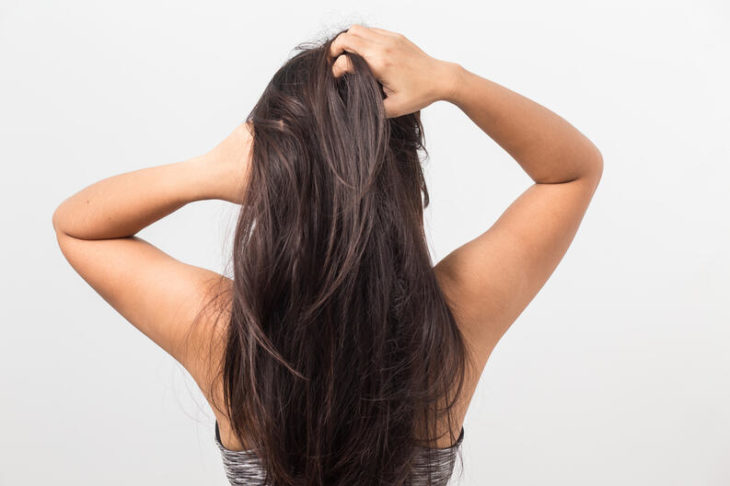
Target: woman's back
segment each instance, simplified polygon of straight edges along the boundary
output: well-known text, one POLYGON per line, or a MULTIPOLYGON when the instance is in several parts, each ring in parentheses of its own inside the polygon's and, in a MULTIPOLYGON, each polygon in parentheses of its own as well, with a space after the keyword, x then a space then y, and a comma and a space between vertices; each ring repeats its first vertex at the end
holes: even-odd
MULTIPOLYGON (((225 410, 221 410, 216 404, 223 403, 224 390, 220 377, 216 373, 225 357, 225 349, 219 348, 211 348, 204 361, 200 362, 198 369, 195 373, 199 386, 204 392, 215 417, 215 431, 216 441, 220 441, 223 448, 231 452, 251 451, 254 447, 252 440, 240 439, 231 431, 230 420, 225 410)), ((446 417, 438 423, 438 440, 429 444, 429 448, 434 449, 449 450, 455 448, 456 444, 453 438, 460 444, 464 434, 463 424, 466 413, 472 397, 480 378, 481 370, 477 362, 470 362, 467 369, 461 391, 452 408, 451 425, 446 417)), ((449 297, 449 302, 460 302, 464 299, 458 296, 458 290, 451 287, 453 283, 442 275, 442 266, 436 265, 433 270, 442 292, 449 297)), ((219 325, 212 325, 207 327, 214 328, 219 335, 225 334, 220 323, 228 323, 231 314, 223 313, 216 316, 219 325)), ((469 333, 469 329, 463 329, 459 319, 457 323, 464 332, 469 333)), ((475 350, 468 356, 479 356, 475 350)), ((217 341, 206 337, 206 342, 217 341)), ((224 309, 231 305, 223 304, 224 309)), ((457 308, 464 307, 457 304, 457 308)))
MULTIPOLYGON (((457 457, 460 453, 465 433, 463 423, 470 402, 479 380, 481 369, 477 369, 478 364, 470 363, 462 388, 462 392, 454 404, 451 424, 445 419, 438 424, 439 439, 428 447, 419 447, 409 484, 414 486, 427 484, 429 465, 431 469, 432 486, 446 485, 453 472, 457 457), (455 441, 450 437, 456 437, 455 441)), ((199 380, 199 385, 206 393, 206 398, 210 392, 216 395, 208 400, 215 417, 213 438, 220 453, 226 476, 232 485, 266 486, 265 473, 261 458, 256 454, 253 442, 246 439, 241 440, 232 432, 229 418, 224 410, 220 410, 215 404, 220 403, 224 393, 222 384, 218 378, 215 382, 199 380)), ((437 265, 433 270, 445 295, 450 296, 449 301, 458 302, 463 300, 456 294, 457 290, 450 287, 451 281, 441 276, 442 268, 437 265)), ((208 369, 196 376, 214 376, 216 368, 208 369)), ((223 351, 219 349, 213 362, 219 362, 224 358, 223 351)), ((229 319, 225 314, 222 323, 229 319)), ((216 355, 214 351, 210 356, 216 355)))

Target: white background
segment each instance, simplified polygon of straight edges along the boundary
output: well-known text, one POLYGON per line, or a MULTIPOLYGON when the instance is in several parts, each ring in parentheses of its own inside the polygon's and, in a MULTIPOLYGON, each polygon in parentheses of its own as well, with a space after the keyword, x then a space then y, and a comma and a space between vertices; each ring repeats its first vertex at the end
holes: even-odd
MULTIPOLYGON (((71 268, 58 249, 50 221, 60 201, 89 184, 121 172, 185 159, 209 150, 246 116, 272 75, 299 42, 315 39, 355 22, 401 32, 434 57, 457 62, 544 105, 570 121, 599 147, 606 163, 603 178, 571 248, 548 283, 503 338, 490 358, 466 419, 463 476, 452 485, 730 485, 730 220, 728 216, 730 8, 726 2, 625 1, 395 2, 191 2, 187 1, 69 2, 2 0, 0 7, 0 206, 2 215, 0 365, 0 485, 223 485, 227 483, 213 438, 212 413, 185 370, 114 311, 71 268)), ((432 200, 426 218, 434 261, 485 230, 531 182, 515 162, 453 105, 441 102, 423 110, 429 158, 425 163, 432 200)), ((187 206, 139 234, 183 261, 223 271, 236 205, 207 200, 187 206)))

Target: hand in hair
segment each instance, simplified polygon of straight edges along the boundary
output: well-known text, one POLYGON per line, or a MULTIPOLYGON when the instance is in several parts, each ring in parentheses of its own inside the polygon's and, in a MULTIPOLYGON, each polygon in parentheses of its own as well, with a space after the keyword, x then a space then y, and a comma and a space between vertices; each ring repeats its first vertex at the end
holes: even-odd
POLYGON ((449 100, 454 92, 456 87, 458 72, 456 63, 439 60, 427 54, 402 34, 378 28, 364 26, 355 24, 332 40, 329 53, 331 57, 336 58, 333 67, 333 75, 338 78, 347 72, 352 72, 352 65, 346 53, 354 53, 363 57, 375 76, 382 85, 386 96, 384 101, 386 114, 389 118, 405 115, 419 110, 438 100, 449 100))

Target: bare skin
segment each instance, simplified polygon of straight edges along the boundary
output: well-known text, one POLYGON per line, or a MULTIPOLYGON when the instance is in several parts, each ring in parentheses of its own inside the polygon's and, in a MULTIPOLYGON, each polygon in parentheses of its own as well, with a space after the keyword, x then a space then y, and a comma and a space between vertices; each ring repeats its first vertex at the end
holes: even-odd
MULTIPOLYGON (((457 106, 492 139, 505 149, 534 181, 485 232, 450 253, 433 268, 467 341, 471 361, 464 390, 459 399, 451 433, 457 437, 485 364, 499 340, 544 285, 569 248, 602 176, 603 160, 595 145, 565 120, 544 107, 457 64, 432 58, 401 34, 355 24, 332 43, 333 75, 340 76, 350 68, 347 52, 361 54, 384 86, 386 115, 398 116, 421 109, 441 99, 457 106)), ((246 185, 252 135, 245 125, 240 125, 212 151, 185 161, 137 170, 104 179, 67 198, 56 210, 52 218, 60 249, 75 270, 115 309, 186 368, 211 403, 213 398, 222 403, 220 385, 211 381, 211 371, 222 357, 222 349, 203 355, 192 352, 218 332, 227 315, 192 329, 191 324, 214 285, 231 286, 231 280, 215 272, 180 262, 134 234, 190 202, 214 198, 239 203, 246 185)), ((231 433, 226 415, 210 403, 220 426, 223 445, 235 451, 249 448, 231 433)), ((452 443, 447 435, 433 447, 447 447, 452 443)))

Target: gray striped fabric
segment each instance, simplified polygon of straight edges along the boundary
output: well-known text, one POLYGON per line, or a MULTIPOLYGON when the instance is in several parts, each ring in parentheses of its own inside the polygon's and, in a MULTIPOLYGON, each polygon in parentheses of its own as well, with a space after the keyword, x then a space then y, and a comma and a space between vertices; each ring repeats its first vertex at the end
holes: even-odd
MULTIPOLYGON (((220 439, 220 434, 217 419, 215 425, 215 441, 221 453, 225 472, 231 486, 267 486, 264 480, 264 471, 260 460, 252 450, 237 451, 230 450, 224 447, 220 439)), ((456 454, 463 441, 464 431, 463 426, 455 444, 448 448, 431 449, 431 454, 433 486, 446 486, 453 472, 456 454)), ((422 453, 418 455, 410 485, 415 486, 425 485, 427 481, 427 449, 422 448, 422 453)))

